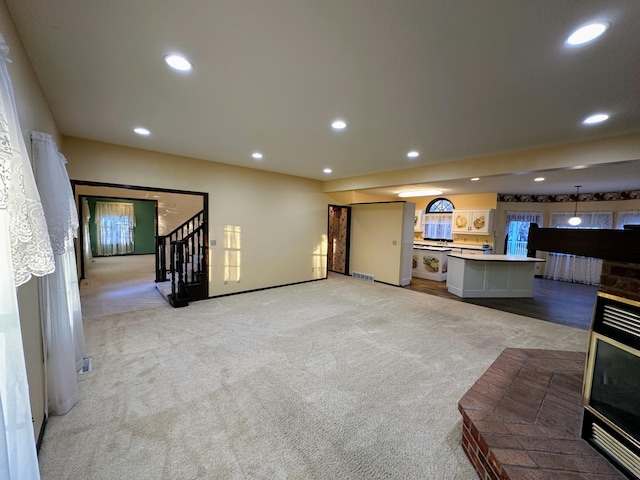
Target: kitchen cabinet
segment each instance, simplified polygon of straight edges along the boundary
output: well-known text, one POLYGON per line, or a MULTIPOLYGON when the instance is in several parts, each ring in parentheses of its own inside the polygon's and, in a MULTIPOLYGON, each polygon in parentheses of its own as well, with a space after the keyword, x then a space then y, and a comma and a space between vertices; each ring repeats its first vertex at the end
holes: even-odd
POLYGON ((413 250, 412 269, 412 276, 420 278, 438 281, 445 281, 447 277, 447 256, 451 249, 444 247, 436 247, 414 246, 413 250))
POLYGON ((492 231, 492 227, 494 210, 492 208, 487 210, 454 210, 452 218, 452 233, 467 234, 490 235, 492 231))
POLYGON ((424 210, 416 210, 415 214, 414 225, 414 232, 419 232, 423 231, 423 220, 424 210))

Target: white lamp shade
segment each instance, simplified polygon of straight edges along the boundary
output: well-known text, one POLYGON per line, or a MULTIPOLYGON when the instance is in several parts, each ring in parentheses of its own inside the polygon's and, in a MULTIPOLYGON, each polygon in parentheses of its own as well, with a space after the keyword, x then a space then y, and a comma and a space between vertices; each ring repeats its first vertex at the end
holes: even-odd
POLYGON ((573 226, 577 226, 581 224, 582 221, 580 217, 574 216, 575 217, 571 217, 568 221, 569 224, 573 226))

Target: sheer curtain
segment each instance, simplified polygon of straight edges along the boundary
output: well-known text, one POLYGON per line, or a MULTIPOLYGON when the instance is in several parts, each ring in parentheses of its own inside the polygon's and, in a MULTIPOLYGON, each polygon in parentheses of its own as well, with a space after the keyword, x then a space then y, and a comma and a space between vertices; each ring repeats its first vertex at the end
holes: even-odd
POLYGON ((42 199, 56 266, 55 272, 40 279, 41 314, 43 319, 46 359, 48 405, 49 413, 60 415, 67 413, 79 399, 76 372, 82 368, 85 349, 74 243, 79 224, 72 190, 65 166, 66 160, 59 152, 55 143, 50 135, 39 132, 32 132, 31 136, 35 179, 42 199))
MULTIPOLYGON (((553 253, 548 253, 544 273, 545 278, 595 285, 599 284, 602 267, 602 259, 553 253)), ((549 228, 611 229, 613 225, 613 212, 580 212, 579 216, 583 222, 577 227, 571 227, 567 221, 574 215, 570 212, 551 212, 549 228)))
POLYGON ((118 255, 130 253, 134 253, 134 242, 135 212, 133 203, 117 202, 96 202, 95 209, 95 216, 97 248, 97 254, 101 256, 118 255))
POLYGON ((423 216, 424 220, 424 238, 435 239, 452 239, 452 213, 428 213, 423 216))
POLYGON ((640 225, 640 211, 619 211, 617 218, 616 229, 623 229, 624 225, 630 224, 633 225, 640 225))
POLYGON ((85 276, 90 266, 91 261, 93 257, 91 249, 90 226, 90 220, 91 218, 89 204, 87 198, 82 197, 82 206, 81 206, 83 225, 83 248, 84 266, 84 270, 85 276))
POLYGON ((531 222, 541 226, 543 221, 543 216, 542 212, 513 211, 506 211, 505 237, 507 235, 507 254, 525 256, 527 255, 528 232, 531 222))
POLYGON ((0 277, 0 477, 7 480, 36 480, 40 478, 36 453, 17 298, 16 287, 28 281, 32 275, 45 275, 54 271, 54 260, 41 202, 36 187, 17 115, 13 90, 6 64, 8 51, 4 38, 0 34, 0 139, 0 242, 0 263, 5 269, 0 277))

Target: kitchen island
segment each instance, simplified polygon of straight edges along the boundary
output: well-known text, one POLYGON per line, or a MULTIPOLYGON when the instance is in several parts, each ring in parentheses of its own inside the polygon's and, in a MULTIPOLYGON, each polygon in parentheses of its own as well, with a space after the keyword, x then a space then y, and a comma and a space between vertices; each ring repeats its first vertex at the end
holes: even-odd
POLYGON ((463 298, 504 298, 533 297, 533 282, 535 274, 535 263, 544 261, 541 259, 510 255, 482 255, 449 253, 448 258, 448 266, 447 287, 449 292, 463 298))
POLYGON ((412 263, 412 276, 420 278, 438 281, 445 281, 447 277, 447 255, 451 250, 451 248, 434 246, 418 245, 414 245, 412 263))

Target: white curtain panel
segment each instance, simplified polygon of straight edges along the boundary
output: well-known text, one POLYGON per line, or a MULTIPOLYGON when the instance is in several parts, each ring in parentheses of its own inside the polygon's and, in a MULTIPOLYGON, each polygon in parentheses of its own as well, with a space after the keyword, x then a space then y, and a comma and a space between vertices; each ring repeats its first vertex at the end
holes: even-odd
POLYGON ((93 257, 91 248, 90 227, 90 220, 91 218, 89 204, 87 198, 82 198, 82 208, 83 230, 83 245, 84 267, 84 272, 86 277, 87 272, 90 267, 91 261, 93 257))
POLYGON ((442 214, 438 213, 428 213, 423 216, 424 220, 424 237, 432 239, 452 239, 452 213, 446 213, 442 214))
POLYGON ((42 199, 56 264, 55 272, 40 279, 41 314, 44 321, 44 331, 46 358, 48 409, 50 414, 62 415, 68 412, 78 401, 78 392, 76 374, 82 367, 85 348, 74 245, 73 240, 77 233, 78 220, 73 193, 65 166, 66 160, 59 152, 55 143, 50 135, 39 132, 31 132, 34 171, 37 184, 42 199))
POLYGON ((133 203, 121 202, 96 202, 94 211, 96 230, 97 254, 101 256, 118 255, 132 253, 134 252, 134 240, 135 212, 133 203))
POLYGON ((640 211, 620 211, 617 215, 616 229, 623 229, 624 225, 640 225, 640 211))
POLYGON ((0 414, 0 478, 8 480, 35 480, 40 479, 35 444, 17 298, 16 287, 28 281, 32 275, 45 275, 53 272, 55 265, 41 202, 36 187, 17 115, 13 90, 7 67, 8 47, 0 34, 0 139, 0 242, 0 264, 5 269, 0 277, 0 414))
MULTIPOLYGON (((603 261, 599 259, 571 255, 548 253, 543 278, 595 285, 599 285, 603 261)), ((613 227, 613 212, 578 212, 578 216, 583 220, 579 226, 573 227, 568 224, 568 220, 573 216, 573 212, 552 212, 550 218, 550 228, 608 229, 613 227)))

